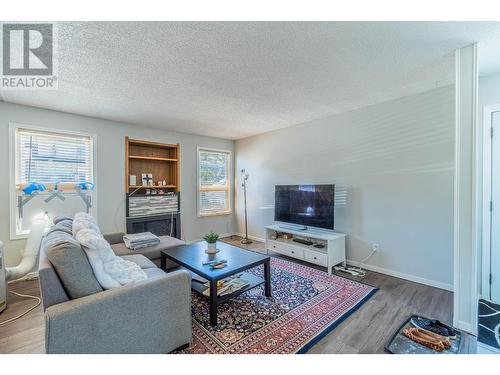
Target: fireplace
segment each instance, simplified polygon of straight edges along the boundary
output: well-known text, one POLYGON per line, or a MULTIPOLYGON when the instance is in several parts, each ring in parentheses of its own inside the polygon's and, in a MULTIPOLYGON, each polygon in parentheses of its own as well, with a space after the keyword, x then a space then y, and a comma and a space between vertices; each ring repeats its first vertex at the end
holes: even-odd
POLYGON ((171 236, 179 239, 181 238, 180 227, 180 214, 178 213, 173 214, 143 217, 139 217, 127 218, 127 233, 131 233, 150 232, 158 236, 171 236))
POLYGON ((181 239, 180 212, 180 193, 175 194, 161 195, 137 195, 127 194, 127 209, 126 215, 127 233, 131 233, 150 232, 158 236, 171 236, 181 239))

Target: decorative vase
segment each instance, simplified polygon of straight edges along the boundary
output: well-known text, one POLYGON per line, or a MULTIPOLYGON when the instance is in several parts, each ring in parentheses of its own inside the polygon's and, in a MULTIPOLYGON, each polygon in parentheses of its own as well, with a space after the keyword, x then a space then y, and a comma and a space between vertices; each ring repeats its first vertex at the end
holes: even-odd
POLYGON ((206 250, 204 251, 208 254, 213 254, 217 253, 216 244, 217 243, 207 243, 208 246, 206 250))

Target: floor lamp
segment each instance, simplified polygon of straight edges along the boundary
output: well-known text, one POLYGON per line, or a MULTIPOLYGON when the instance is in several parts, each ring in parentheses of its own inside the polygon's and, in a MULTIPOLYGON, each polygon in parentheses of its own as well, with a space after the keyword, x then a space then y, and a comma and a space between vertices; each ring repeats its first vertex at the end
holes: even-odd
POLYGON ((242 178, 242 185, 244 193, 244 209, 245 229, 245 238, 240 242, 243 244, 251 244, 253 241, 249 239, 248 238, 247 216, 247 191, 246 189, 247 185, 247 181, 249 177, 249 174, 245 172, 245 168, 241 170, 242 178))

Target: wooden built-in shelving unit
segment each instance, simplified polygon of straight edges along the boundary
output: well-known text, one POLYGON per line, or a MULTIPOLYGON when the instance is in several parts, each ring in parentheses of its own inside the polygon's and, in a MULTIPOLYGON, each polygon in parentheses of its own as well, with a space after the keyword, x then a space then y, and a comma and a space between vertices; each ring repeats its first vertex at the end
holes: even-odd
POLYGON ((180 190, 180 178, 179 174, 180 164, 180 151, 179 144, 165 144, 148 141, 131 139, 126 137, 125 141, 126 159, 125 183, 126 187, 126 193, 131 193, 139 189, 139 193, 144 193, 143 190, 148 189, 155 189, 178 193, 180 190), (143 173, 152 173, 154 184, 151 186, 142 186, 142 182, 141 178, 143 173), (136 185, 130 185, 130 175, 136 175, 136 185), (158 181, 162 181, 165 180, 168 185, 164 186, 158 185, 158 181))

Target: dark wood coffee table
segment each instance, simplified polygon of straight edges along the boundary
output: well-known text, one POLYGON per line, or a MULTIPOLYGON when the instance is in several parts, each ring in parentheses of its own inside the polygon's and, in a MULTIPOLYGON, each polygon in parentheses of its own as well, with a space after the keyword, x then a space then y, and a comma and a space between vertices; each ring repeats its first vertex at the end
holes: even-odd
MULTIPOLYGON (((212 326, 217 325, 217 309, 218 305, 251 289, 263 284, 265 285, 265 297, 271 297, 270 269, 270 258, 269 256, 250 251, 221 242, 217 242, 217 247, 220 251, 217 254, 211 255, 204 253, 207 246, 206 242, 202 241, 188 245, 183 245, 161 251, 161 268, 166 271, 166 259, 169 259, 209 281, 210 287, 210 296, 208 297, 210 306, 210 323, 212 326), (230 294, 222 296, 217 296, 217 281, 241 273, 241 278, 247 280, 251 283, 243 288, 230 294), (227 260, 227 266, 221 269, 211 270, 209 265, 203 265, 204 261, 215 260, 227 260), (260 265, 264 265, 264 279, 244 271, 260 265)), ((208 288, 204 284, 193 280, 192 283, 192 289, 201 294, 208 288)))

